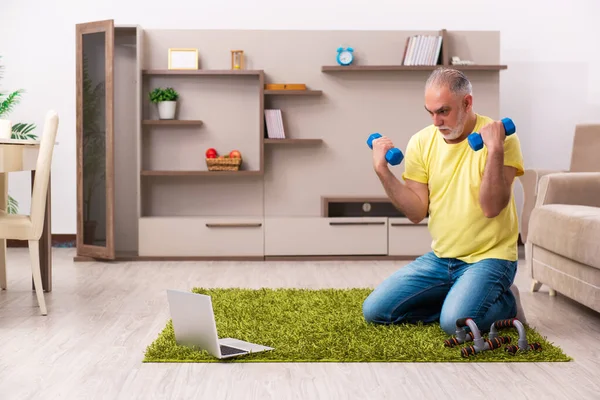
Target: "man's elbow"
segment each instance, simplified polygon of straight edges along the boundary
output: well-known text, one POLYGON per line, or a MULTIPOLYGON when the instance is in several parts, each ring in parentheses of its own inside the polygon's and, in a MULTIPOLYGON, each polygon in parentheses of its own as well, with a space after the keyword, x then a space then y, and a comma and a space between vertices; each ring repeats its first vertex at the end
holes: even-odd
POLYGON ((501 202, 503 203, 499 203, 490 205, 482 205, 482 209, 483 213, 486 218, 494 218, 498 216, 506 207, 508 204, 508 202, 501 202))
POLYGON ((489 209, 484 208, 483 211, 484 216, 487 218, 494 218, 498 216, 500 214, 501 210, 489 209))
POLYGON ((424 215, 415 215, 407 216, 407 217, 411 223, 416 224, 418 224, 422 222, 427 216, 426 214, 424 215))

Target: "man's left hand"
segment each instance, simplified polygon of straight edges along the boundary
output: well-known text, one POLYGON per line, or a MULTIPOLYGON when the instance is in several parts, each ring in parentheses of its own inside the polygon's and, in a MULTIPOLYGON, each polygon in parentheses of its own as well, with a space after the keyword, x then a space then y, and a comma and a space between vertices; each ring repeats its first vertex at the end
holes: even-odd
POLYGON ((504 142, 506 135, 504 127, 501 121, 495 121, 488 124, 483 127, 480 132, 484 144, 488 150, 488 152, 503 152, 504 142))

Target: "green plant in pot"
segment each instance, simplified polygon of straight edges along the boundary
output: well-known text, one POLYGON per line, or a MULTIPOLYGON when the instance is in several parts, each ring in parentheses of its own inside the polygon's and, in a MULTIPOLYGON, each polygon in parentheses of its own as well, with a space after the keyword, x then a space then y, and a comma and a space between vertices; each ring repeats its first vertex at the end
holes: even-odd
POLYGON ((159 116, 160 119, 175 119, 175 115, 176 111, 177 101, 179 97, 179 93, 171 87, 163 88, 154 88, 149 94, 150 102, 157 104, 159 116))
MULTIPOLYGON (((23 88, 8 93, 0 92, 0 119, 5 119, 8 115, 20 101, 21 96, 24 92, 23 88)), ((31 123, 17 123, 13 125, 11 124, 11 139, 32 140, 37 140, 38 138, 36 134, 32 133, 35 128, 36 130, 36 125, 31 123)), ((18 214, 19 210, 19 204, 17 200, 10 195, 8 195, 7 204, 7 213, 12 214, 18 214)), ((2 70, 5 68, 0 64, 0 79, 2 76, 2 70)))

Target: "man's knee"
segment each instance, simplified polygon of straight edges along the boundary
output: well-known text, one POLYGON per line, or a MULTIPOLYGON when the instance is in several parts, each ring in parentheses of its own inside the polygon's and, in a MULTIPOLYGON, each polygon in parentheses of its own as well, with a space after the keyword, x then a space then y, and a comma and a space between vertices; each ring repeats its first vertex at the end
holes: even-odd
POLYGON ((442 329, 446 334, 450 335, 454 335, 456 332, 456 321, 467 316, 462 315, 458 315, 455 311, 448 311, 446 312, 442 312, 440 316, 440 325, 442 329))
POLYGON ((362 307, 363 315, 366 322, 371 323, 380 323, 384 322, 382 315, 381 305, 376 299, 372 292, 364 301, 362 307))

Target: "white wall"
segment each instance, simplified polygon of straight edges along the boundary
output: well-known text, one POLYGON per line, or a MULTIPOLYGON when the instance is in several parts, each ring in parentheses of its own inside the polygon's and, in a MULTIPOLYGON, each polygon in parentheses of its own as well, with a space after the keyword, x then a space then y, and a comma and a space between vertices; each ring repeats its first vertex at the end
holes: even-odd
MULTIPOLYGON (((5 66, 4 77, 0 82, 0 91, 4 92, 20 88, 27 90, 22 102, 11 115, 11 119, 42 124, 44 114, 48 108, 57 109, 61 119, 53 166, 52 205, 52 233, 76 233, 75 144, 75 23, 114 18, 116 24, 139 24, 145 28, 248 29, 400 29, 500 30, 502 34, 502 62, 510 67, 501 73, 501 114, 514 118, 522 142, 526 167, 566 169, 569 165, 573 131, 577 122, 600 122, 600 74, 596 72, 600 63, 600 37, 595 28, 595 20, 600 14, 600 3, 596 0, 571 0, 569 9, 566 1, 518 0, 493 1, 475 0, 436 0, 424 1, 370 0, 371 7, 363 0, 304 0, 300 2, 286 2, 279 0, 225 0, 212 2, 192 0, 107 0, 94 2, 11 0, 2 0, 0 7, 0 61, 5 66)), ((9 190, 20 202, 24 211, 29 211, 29 174, 18 173, 10 176, 9 190)))

